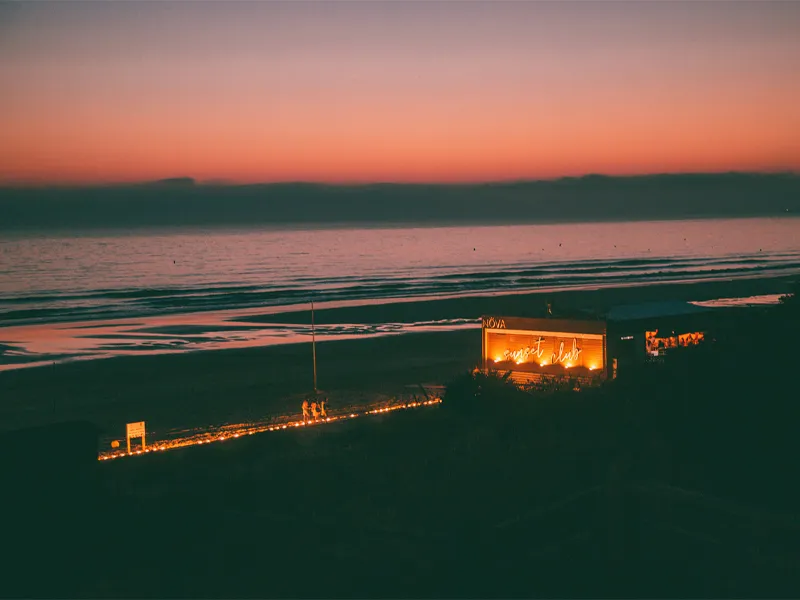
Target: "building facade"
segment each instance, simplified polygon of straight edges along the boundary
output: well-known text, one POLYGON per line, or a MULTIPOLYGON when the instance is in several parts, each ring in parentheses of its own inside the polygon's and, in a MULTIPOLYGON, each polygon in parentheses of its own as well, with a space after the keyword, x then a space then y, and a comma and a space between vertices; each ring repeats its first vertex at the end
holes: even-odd
POLYGON ((589 383, 606 378, 608 365, 605 322, 555 319, 538 319, 492 316, 482 318, 482 366, 484 370, 511 371, 513 380, 518 383, 536 383, 545 379, 564 376, 589 383))
POLYGON ((664 303, 619 308, 609 311, 604 320, 595 320, 485 316, 482 320, 482 367, 484 371, 511 372, 512 381, 522 384, 533 384, 556 378, 567 378, 586 384, 595 384, 609 378, 615 378, 620 370, 626 371, 637 364, 662 358, 673 349, 700 344, 707 339, 711 315, 707 310, 684 303, 664 303))

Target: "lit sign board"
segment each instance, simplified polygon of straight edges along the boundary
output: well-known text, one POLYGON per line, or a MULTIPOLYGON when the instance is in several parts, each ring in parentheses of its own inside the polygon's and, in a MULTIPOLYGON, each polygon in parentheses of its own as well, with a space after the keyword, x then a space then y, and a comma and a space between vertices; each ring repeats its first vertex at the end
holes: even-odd
POLYGON ((671 348, 692 346, 700 344, 704 339, 704 333, 697 332, 659 337, 658 330, 646 332, 645 337, 646 350, 648 354, 657 354, 662 350, 671 348))
POLYGON ((131 438, 136 438, 144 436, 145 432, 145 422, 137 422, 133 423, 127 423, 127 436, 131 438))
POLYGON ((141 438, 142 442, 142 448, 146 448, 145 435, 145 422, 138 422, 128 423, 126 427, 127 448, 130 455, 131 449, 131 439, 137 438, 141 438))
POLYGON ((500 368, 536 371, 542 368, 557 366, 563 368, 585 368, 589 370, 603 369, 604 365, 604 336, 600 334, 587 334, 579 333, 511 330, 501 331, 486 331, 484 352, 487 365, 493 364, 500 368))

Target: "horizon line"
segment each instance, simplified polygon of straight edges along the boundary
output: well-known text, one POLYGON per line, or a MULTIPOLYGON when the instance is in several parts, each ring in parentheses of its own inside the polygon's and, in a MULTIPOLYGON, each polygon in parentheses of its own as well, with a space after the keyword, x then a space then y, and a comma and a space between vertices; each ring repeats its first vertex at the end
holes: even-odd
POLYGON ((257 182, 240 182, 221 179, 200 180, 190 176, 169 177, 150 180, 96 182, 52 182, 16 181, 0 182, 0 190, 19 190, 97 189, 162 185, 187 188, 192 187, 246 187, 269 186, 305 186, 351 188, 375 186, 389 186, 474 187, 492 185, 505 185, 543 183, 594 178, 611 179, 627 179, 690 176, 800 176, 800 171, 792 169, 770 170, 681 171, 660 171, 648 173, 624 174, 586 173, 579 175, 564 175, 555 177, 492 179, 469 181, 437 181, 433 180, 403 181, 384 180, 362 181, 290 180, 261 181, 257 182))

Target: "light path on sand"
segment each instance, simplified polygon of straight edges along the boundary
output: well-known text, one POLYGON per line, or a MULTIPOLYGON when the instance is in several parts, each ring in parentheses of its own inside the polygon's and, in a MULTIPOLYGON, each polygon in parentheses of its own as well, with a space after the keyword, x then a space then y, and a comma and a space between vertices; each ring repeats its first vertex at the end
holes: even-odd
POLYGON ((98 457, 100 461, 143 455, 192 446, 203 445, 228 441, 259 433, 270 432, 305 427, 318 427, 331 423, 344 421, 362 417, 387 413, 399 410, 405 410, 439 405, 443 401, 438 396, 424 401, 418 400, 371 409, 336 415, 307 423, 302 420, 291 421, 277 424, 272 420, 268 423, 251 423, 226 426, 224 433, 214 432, 204 432, 189 436, 162 441, 153 442, 149 447, 129 452, 121 451, 101 452, 98 457))

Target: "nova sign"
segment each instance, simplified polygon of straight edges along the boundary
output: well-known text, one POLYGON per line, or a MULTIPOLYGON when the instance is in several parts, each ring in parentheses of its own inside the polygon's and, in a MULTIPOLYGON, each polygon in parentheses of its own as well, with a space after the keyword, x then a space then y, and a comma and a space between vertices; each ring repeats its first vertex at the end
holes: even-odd
POLYGON ((506 325, 504 319, 495 317, 483 317, 483 327, 489 329, 506 329, 506 325))

